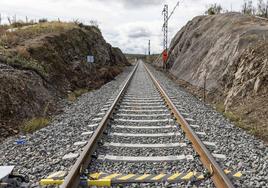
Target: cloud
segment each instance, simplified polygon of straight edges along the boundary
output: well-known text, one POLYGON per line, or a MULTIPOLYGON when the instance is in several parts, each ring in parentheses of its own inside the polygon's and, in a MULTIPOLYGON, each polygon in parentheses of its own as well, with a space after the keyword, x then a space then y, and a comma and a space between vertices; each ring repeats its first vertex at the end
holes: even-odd
MULTIPOLYGON (((140 53, 144 54, 146 52, 147 54, 148 44, 148 40, 151 40, 151 52, 153 53, 157 53, 162 50, 162 36, 161 25, 162 21, 160 20, 152 20, 149 25, 147 21, 143 21, 131 22, 122 24, 114 29, 111 33, 116 33, 120 34, 115 37, 108 36, 106 35, 107 39, 114 45, 119 47, 126 53, 140 53)), ((111 32, 109 27, 104 29, 106 30, 107 28, 107 32, 111 32)))
POLYGON ((151 36, 152 33, 146 29, 148 29, 149 28, 145 28, 139 27, 141 28, 133 28, 133 29, 129 31, 128 37, 133 38, 144 38, 148 37, 147 38, 151 36))
POLYGON ((139 8, 141 7, 152 6, 160 5, 165 1, 161 0, 141 0, 143 1, 139 0, 121 0, 125 6, 125 7, 130 8, 139 8))
MULTIPOLYGON (((2 23, 7 23, 7 16, 12 16, 16 15, 17 19, 21 19, 25 20, 26 15, 30 19, 48 18, 50 20, 56 20, 59 18, 65 21, 71 21, 75 19, 78 19, 86 24, 89 24, 90 20, 97 20, 104 37, 107 41, 113 45, 121 48, 124 52, 139 53, 144 53, 148 47, 148 40, 151 40, 151 53, 161 53, 163 46, 163 34, 161 29, 163 24, 163 19, 162 12, 164 3, 168 3, 170 12, 176 4, 178 0, 67 0, 41 0, 37 2, 36 0, 0 0, 0 12, 2 15, 2 23)), ((232 0, 225 0, 224 3, 220 0, 182 0, 179 6, 169 21, 169 35, 168 40, 170 41, 172 38, 180 29, 184 25, 195 16, 203 14, 207 8, 207 5, 213 3, 220 3, 224 9, 231 9, 235 11, 240 11, 243 0, 236 1, 232 0)), ((256 5, 257 0, 253 0, 253 4, 256 5)))
POLYGON ((164 0, 98 0, 99 2, 112 3, 118 3, 122 4, 125 8, 131 8, 131 9, 135 8, 139 8, 151 6, 155 6, 160 5, 164 2, 166 1, 164 0))

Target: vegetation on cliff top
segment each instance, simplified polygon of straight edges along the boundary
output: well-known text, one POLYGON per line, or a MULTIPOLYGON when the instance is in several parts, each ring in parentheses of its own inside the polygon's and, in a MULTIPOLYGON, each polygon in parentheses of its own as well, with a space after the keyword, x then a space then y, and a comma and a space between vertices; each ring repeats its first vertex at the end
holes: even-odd
POLYGON ((43 127, 49 123, 48 118, 57 111, 57 101, 65 97, 70 101, 74 101, 78 97, 84 93, 91 90, 96 89, 111 80, 122 71, 122 67, 128 65, 128 61, 119 48, 114 48, 108 43, 104 39, 99 29, 95 26, 87 26, 77 22, 66 23, 64 22, 40 22, 42 23, 26 25, 24 24, 18 27, 4 26, 0 26, 0 109, 0 138, 16 133, 20 130, 27 132, 31 132, 43 127), (87 55, 92 55, 96 58, 93 66, 86 62, 87 55), (48 108, 47 113, 43 113, 45 108, 48 108), (10 133, 10 129, 15 130, 10 133))

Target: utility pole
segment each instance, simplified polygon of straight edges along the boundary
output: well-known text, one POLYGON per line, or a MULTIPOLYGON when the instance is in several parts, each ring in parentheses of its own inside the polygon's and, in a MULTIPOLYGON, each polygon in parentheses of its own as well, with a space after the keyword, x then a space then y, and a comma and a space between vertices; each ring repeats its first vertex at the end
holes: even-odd
POLYGON ((168 42, 168 5, 166 4, 165 3, 164 8, 162 13, 164 17, 163 32, 164 35, 163 38, 164 36, 163 41, 163 55, 162 53, 163 57, 163 69, 166 69, 167 68, 166 64, 167 58, 168 42))
POLYGON ((179 0, 176 5, 172 11, 170 15, 168 15, 168 5, 166 4, 165 3, 164 8, 162 12, 162 13, 164 17, 163 31, 164 36, 163 43, 163 68, 166 69, 167 67, 168 51, 168 22, 171 17, 175 11, 175 10, 179 5, 179 0))
POLYGON ((0 12, 0 24, 1 26, 2 17, 0 12))
POLYGON ((165 5, 164 6, 163 12, 164 18, 163 31, 164 35, 163 44, 163 50, 167 50, 168 46, 168 6, 167 4, 165 5))
POLYGON ((148 46, 148 54, 150 57, 151 53, 151 46, 150 41, 149 39, 148 46))

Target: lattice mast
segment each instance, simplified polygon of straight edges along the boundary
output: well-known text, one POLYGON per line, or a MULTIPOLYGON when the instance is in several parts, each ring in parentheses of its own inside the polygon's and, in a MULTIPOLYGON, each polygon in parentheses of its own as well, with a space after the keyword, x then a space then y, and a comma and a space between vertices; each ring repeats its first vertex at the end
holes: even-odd
POLYGON ((168 5, 166 5, 168 4, 164 5, 163 13, 164 17, 163 32, 164 36, 163 41, 163 50, 166 50, 167 52, 168 46, 168 5))
MULTIPOLYGON (((174 13, 176 9, 179 5, 179 1, 178 1, 171 13, 172 14, 168 15, 168 5, 166 4, 165 3, 164 8, 162 12, 162 13, 164 17, 163 32, 163 56, 165 53, 167 58, 168 50, 168 22, 171 17, 174 13)), ((166 63, 163 57, 163 65, 164 69, 166 67, 166 63)))

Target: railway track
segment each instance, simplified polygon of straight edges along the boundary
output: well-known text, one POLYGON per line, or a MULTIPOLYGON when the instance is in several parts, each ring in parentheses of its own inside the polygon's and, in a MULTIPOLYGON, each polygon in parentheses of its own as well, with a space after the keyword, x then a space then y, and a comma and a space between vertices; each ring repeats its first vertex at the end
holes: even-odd
POLYGON ((108 186, 124 184, 124 187, 152 187, 157 186, 162 187, 168 184, 183 187, 194 184, 198 186, 211 186, 212 180, 216 187, 233 187, 230 177, 240 177, 240 173, 233 173, 220 168, 218 162, 223 155, 214 153, 215 144, 202 139, 203 132, 194 131, 199 126, 194 124, 194 120, 186 117, 188 114, 176 107, 176 102, 169 97, 144 63, 139 62, 127 79, 122 89, 115 98, 111 98, 103 108, 99 118, 94 119, 95 123, 89 127, 96 127, 96 129, 74 165, 68 173, 64 180, 58 177, 64 176, 61 172, 50 176, 46 179, 41 180, 41 185, 57 184, 61 184, 61 187, 68 188, 93 185, 98 186, 108 186))

